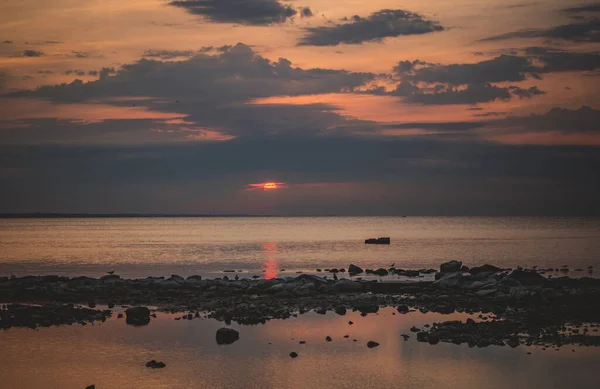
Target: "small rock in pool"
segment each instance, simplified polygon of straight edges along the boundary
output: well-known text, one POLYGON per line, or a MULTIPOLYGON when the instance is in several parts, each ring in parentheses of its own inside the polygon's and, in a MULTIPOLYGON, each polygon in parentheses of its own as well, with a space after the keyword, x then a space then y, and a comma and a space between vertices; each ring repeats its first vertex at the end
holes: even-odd
POLYGON ((333 339, 329 336, 327 336, 326 339, 327 342, 331 342, 332 340, 333 339))
POLYGON ((370 341, 367 343, 367 347, 370 348, 374 348, 380 345, 378 344, 380 343, 378 343, 374 341, 370 341))
POLYGON ((111 309, 115 307, 115 304, 111 302, 112 303, 108 303, 108 308, 111 309))
POLYGON ((148 324, 150 321, 150 310, 146 307, 140 306, 136 306, 138 307, 133 307, 129 308, 125 311, 127 324, 135 325, 139 326, 148 324))
POLYGON ((90 385, 85 388, 86 389, 95 389, 95 385, 90 385))
POLYGON ((217 330, 216 335, 216 340, 217 344, 221 345, 222 344, 231 344, 238 340, 239 338, 239 332, 233 329, 224 327, 217 330))
POLYGON ((299 356, 298 355, 296 352, 292 352, 289 354, 291 358, 295 358, 299 356))
POLYGON ((353 325, 354 323, 351 321, 348 322, 349 325, 353 325))
POLYGON ((345 315, 347 311, 345 307, 343 306, 339 306, 335 308, 335 313, 339 315, 345 315))
POLYGON ((148 362, 144 365, 147 367, 155 369, 158 368, 162 368, 166 367, 166 364, 163 362, 157 362, 156 360, 152 360, 148 362))
POLYGON ((121 313, 120 312, 117 316, 118 320, 119 319, 123 318, 123 314, 121 313))
POLYGON ((302 340, 298 342, 300 343, 298 344, 304 344, 307 342, 302 340))

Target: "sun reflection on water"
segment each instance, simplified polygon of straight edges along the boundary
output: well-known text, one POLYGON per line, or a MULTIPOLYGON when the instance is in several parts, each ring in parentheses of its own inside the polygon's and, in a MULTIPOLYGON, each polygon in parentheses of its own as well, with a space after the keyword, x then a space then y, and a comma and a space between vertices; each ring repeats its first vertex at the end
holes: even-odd
POLYGON ((263 244, 265 252, 265 261, 262 267, 264 272, 264 278, 268 280, 271 279, 277 278, 278 272, 279 267, 277 261, 277 243, 272 242, 268 242, 263 244))

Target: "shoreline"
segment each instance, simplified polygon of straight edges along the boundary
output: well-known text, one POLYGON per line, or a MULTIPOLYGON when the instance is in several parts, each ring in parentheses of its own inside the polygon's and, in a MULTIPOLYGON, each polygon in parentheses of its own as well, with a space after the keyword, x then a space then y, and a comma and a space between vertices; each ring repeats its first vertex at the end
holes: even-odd
MULTIPOLYGON (((362 316, 377 313, 380 307, 396 307, 398 315, 417 311, 449 314, 460 312, 480 315, 481 321, 431 323, 430 327, 413 329, 418 341, 434 344, 445 342, 473 346, 506 345, 514 348, 520 344, 556 347, 566 344, 600 346, 600 336, 591 336, 600 327, 600 311, 596 310, 600 297, 600 278, 545 278, 535 269, 506 270, 489 265, 467 268, 459 262, 452 261, 441 265, 433 281, 397 282, 353 280, 340 277, 336 280, 305 274, 294 277, 271 279, 204 279, 200 276, 181 277, 176 275, 167 278, 123 279, 117 275, 107 275, 100 278, 47 276, 0 277, 0 303, 5 304, 0 312, 0 328, 42 326, 103 321, 111 315, 114 307, 155 307, 153 311, 184 314, 177 320, 191 320, 204 317, 212 318, 229 324, 234 321, 243 325, 263 324, 272 319, 287 319, 311 311, 321 314, 331 311, 344 316, 348 310, 360 312, 362 316), (109 310, 95 310, 96 304, 106 304, 109 310), (38 308, 29 304, 42 304, 38 308)), ((134 324, 145 325, 151 320, 150 311, 145 309, 142 320, 134 324)), ((360 269, 352 264, 348 270, 356 274, 360 269)), ((382 274, 386 269, 377 269, 382 274)))

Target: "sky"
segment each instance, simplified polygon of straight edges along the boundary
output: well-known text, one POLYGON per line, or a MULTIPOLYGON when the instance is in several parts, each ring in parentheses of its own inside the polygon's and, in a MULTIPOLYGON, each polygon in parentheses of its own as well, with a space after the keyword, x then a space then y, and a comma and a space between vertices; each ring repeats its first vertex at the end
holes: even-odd
POLYGON ((440 0, 424 1, 242 0, 3 0, 0 4, 0 212, 143 213, 311 215, 489 215, 600 216, 600 3, 559 0, 534 1, 440 0))

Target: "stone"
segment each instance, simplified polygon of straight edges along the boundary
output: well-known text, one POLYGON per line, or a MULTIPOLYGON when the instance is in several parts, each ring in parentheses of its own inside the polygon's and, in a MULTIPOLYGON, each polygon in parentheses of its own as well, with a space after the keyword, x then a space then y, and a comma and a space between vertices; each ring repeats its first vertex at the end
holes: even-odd
POLYGON ((292 352, 289 354, 291 358, 297 358, 298 356, 299 355, 295 352, 292 352))
POLYGON ((138 325, 136 326, 147 325, 150 321, 150 310, 146 307, 140 306, 135 307, 127 308, 125 312, 126 316, 126 323, 132 325, 138 325))
POLYGON ((100 281, 101 281, 104 283, 113 283, 121 279, 121 277, 117 275, 111 274, 112 275, 107 275, 100 277, 100 281))
POLYGON ((379 305, 375 304, 364 303, 357 306, 357 310, 362 313, 360 314, 377 313, 379 310, 379 305))
POLYGON ((345 315, 347 311, 345 307, 343 306, 339 306, 335 308, 335 313, 339 315, 345 315))
POLYGON ((239 332, 233 329, 224 327, 217 330, 216 335, 216 341, 218 345, 228 344, 232 344, 233 343, 239 339, 239 332))
POLYGON ((404 314, 409 312, 409 307, 406 305, 400 305, 397 307, 397 311, 404 314))
POLYGON ((352 276, 357 274, 361 274, 363 271, 364 270, 357 266, 356 265, 350 264, 350 266, 348 266, 348 273, 352 276))
POLYGON ((496 294, 497 293, 497 289, 484 289, 480 290, 479 289, 476 293, 475 291, 475 295, 479 297, 485 297, 496 294))
POLYGON ((475 275, 483 273, 496 273, 501 271, 503 270, 495 266, 487 264, 483 264, 485 265, 470 268, 469 271, 472 275, 475 275))
POLYGON ((379 346, 379 343, 378 343, 374 341, 370 341, 367 343, 367 347, 370 348, 374 348, 379 346))
POLYGON ((115 304, 111 302, 112 303, 108 303, 108 308, 111 309, 115 307, 115 304))
POLYGON ((520 343, 519 342, 518 338, 514 337, 512 337, 505 343, 512 348, 514 348, 518 347, 520 343))
POLYGON ((332 340, 333 339, 329 336, 328 336, 325 338, 327 342, 331 342, 332 340))
POLYGON ((373 274, 375 274, 379 276, 387 276, 389 274, 388 270, 382 268, 376 269, 378 270, 373 271, 373 274))
POLYGON ((365 244, 385 244, 389 245, 391 242, 391 241, 390 237, 381 237, 379 238, 370 238, 365 240, 365 244))
POLYGON ((518 270, 514 270, 505 277, 505 278, 516 281, 522 285, 527 286, 540 285, 544 285, 549 281, 545 277, 536 272, 530 271, 518 270))
POLYGON ((440 339, 438 335, 436 334, 429 334, 429 335, 427 338, 428 343, 434 345, 438 343, 439 343, 440 339))
POLYGON ((462 266, 462 262, 460 261, 453 260, 451 261, 440 264, 440 273, 443 273, 456 272, 460 271, 462 266))
POLYGON ((461 272, 453 272, 449 273, 445 273, 439 280, 434 281, 433 285, 438 287, 445 288, 451 288, 460 286, 462 282, 464 277, 461 272))
POLYGON ((90 385, 85 388, 86 389, 95 389, 95 385, 90 385))
POLYGON ((159 368, 163 368, 167 366, 166 365, 164 362, 159 362, 155 360, 151 360, 145 364, 146 367, 155 369, 159 368))
POLYGON ((348 280, 339 280, 333 285, 333 289, 336 291, 344 293, 358 293, 363 292, 363 285, 359 282, 348 280))

